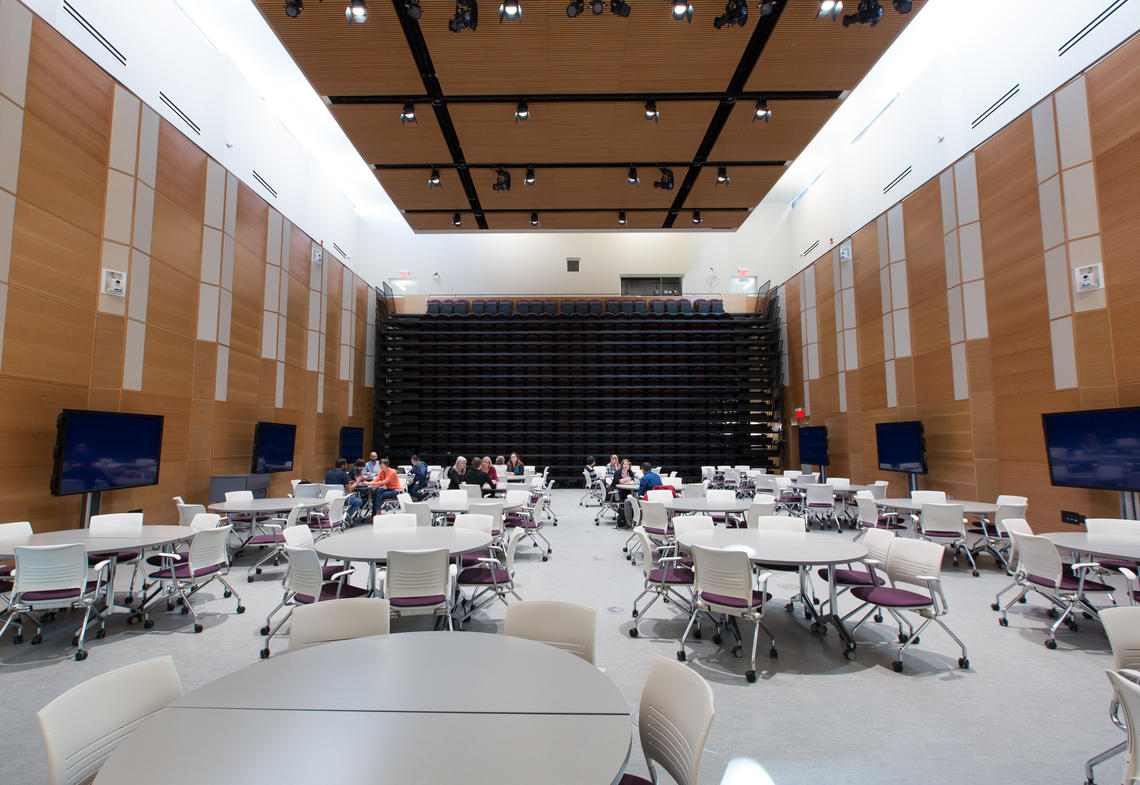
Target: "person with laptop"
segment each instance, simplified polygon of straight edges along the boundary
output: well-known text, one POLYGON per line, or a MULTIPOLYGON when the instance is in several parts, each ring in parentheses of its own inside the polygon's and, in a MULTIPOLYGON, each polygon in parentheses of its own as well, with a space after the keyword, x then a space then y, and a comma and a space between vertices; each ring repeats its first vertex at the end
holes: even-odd
POLYGON ((345 508, 347 521, 354 522, 363 504, 363 500, 358 495, 354 493, 360 480, 354 480, 347 471, 348 463, 346 459, 342 457, 336 459, 334 467, 327 472, 324 481, 326 485, 343 485, 346 496, 345 508))
POLYGON ((410 483, 408 487, 408 492, 415 501, 422 501, 426 495, 429 483, 428 469, 427 464, 420 460, 417 454, 413 454, 410 458, 412 466, 410 474, 410 483))

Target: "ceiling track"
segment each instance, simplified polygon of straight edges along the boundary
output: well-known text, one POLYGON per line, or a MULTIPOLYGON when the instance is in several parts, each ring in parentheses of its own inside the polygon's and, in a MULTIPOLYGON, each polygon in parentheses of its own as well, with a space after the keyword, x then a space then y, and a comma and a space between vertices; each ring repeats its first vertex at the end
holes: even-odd
POLYGON ((438 124, 455 166, 478 227, 484 231, 488 228, 474 183, 468 171, 457 133, 453 124, 424 38, 418 22, 408 17, 400 0, 392 0, 392 4, 421 77, 426 93, 426 99, 432 102, 438 124))
POLYGON ((759 99, 795 101, 835 100, 841 97, 842 91, 837 90, 817 91, 738 91, 725 92, 587 93, 559 93, 555 94, 529 93, 436 96, 431 94, 355 95, 342 95, 326 96, 330 104, 337 105, 383 104, 401 105, 407 102, 432 102, 438 99, 448 104, 514 104, 521 99, 530 103, 603 103, 622 102, 639 103, 651 100, 662 102, 720 101, 727 97, 737 100, 755 100, 759 99))
MULTIPOLYGON (((428 163, 370 164, 371 168, 376 171, 447 169, 523 169, 532 167, 537 170, 556 169, 586 169, 601 168, 626 169, 630 167, 651 169, 662 167, 691 167, 697 165, 692 161, 634 161, 610 162, 554 162, 534 163, 530 162, 441 164, 428 163)), ((711 165, 742 168, 747 167, 784 167, 788 162, 782 160, 764 161, 726 161, 704 162, 703 165, 711 165)))
MULTIPOLYGON (((493 208, 481 210, 485 214, 528 214, 532 212, 537 212, 541 214, 566 213, 571 214, 616 212, 637 213, 661 213, 669 208, 662 206, 660 207, 641 207, 637 208, 625 207, 556 208, 529 207, 525 208, 493 208)), ((407 209, 401 210, 402 214, 417 215, 467 213, 469 210, 426 208, 424 209, 407 209)), ((704 207, 696 208, 704 213, 749 211, 753 208, 746 206, 737 207, 704 207)))
POLYGON ((784 4, 777 4, 770 14, 758 17, 756 26, 717 108, 686 175, 679 188, 669 213, 666 217, 661 228, 672 228, 677 217, 699 175, 701 166, 706 162, 736 103, 734 96, 744 95, 743 87, 754 69, 784 9, 784 4))

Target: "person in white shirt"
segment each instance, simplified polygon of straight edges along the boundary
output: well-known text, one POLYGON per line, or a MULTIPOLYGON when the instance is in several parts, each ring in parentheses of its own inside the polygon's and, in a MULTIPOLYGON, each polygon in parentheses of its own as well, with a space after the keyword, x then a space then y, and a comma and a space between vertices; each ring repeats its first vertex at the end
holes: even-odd
POLYGON ((377 453, 374 451, 369 454, 369 459, 365 464, 363 472, 366 476, 373 477, 377 475, 380 469, 380 465, 377 453))

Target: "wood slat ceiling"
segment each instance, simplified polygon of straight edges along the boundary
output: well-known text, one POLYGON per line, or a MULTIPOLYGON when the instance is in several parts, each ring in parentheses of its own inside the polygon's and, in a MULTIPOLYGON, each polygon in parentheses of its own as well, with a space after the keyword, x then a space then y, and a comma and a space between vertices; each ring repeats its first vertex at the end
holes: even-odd
POLYGON ((671 20, 668 2, 630 0, 632 12, 626 20, 610 13, 567 18, 565 0, 522 0, 522 23, 498 22, 496 0, 481 3, 478 30, 452 34, 447 28, 455 0, 421 0, 423 14, 418 23, 405 19, 392 0, 370 0, 366 24, 347 24, 342 0, 307 3, 299 19, 286 18, 281 0, 254 1, 319 94, 330 98, 332 113, 398 207, 410 211, 405 217, 415 231, 475 231, 482 220, 490 230, 530 230, 530 210, 571 210, 542 216, 539 230, 617 230, 616 210, 655 209, 628 213, 628 228, 692 229, 691 210, 702 209, 703 229, 736 229, 765 195, 839 105, 838 93, 853 88, 923 4, 918 0, 911 15, 898 15, 885 0, 883 17, 876 27, 843 27, 839 21, 816 19, 817 0, 784 0, 773 18, 763 18, 752 2, 746 27, 715 30, 711 20, 724 10, 721 0, 694 0, 693 24, 671 20), (652 188, 657 162, 670 162, 677 186, 672 192, 652 188), (790 91, 801 94, 770 97, 771 122, 752 122, 756 96, 790 91), (493 191, 496 174, 487 165, 513 164, 511 192, 493 191), (513 105, 520 97, 529 99, 531 120, 515 123, 513 105), (400 106, 415 98, 417 123, 400 125, 400 106), (644 120, 644 99, 658 96, 659 123, 644 120), (715 185, 717 163, 731 162, 729 187, 715 185), (640 163, 641 186, 627 185, 624 164, 640 163), (429 189, 426 182, 432 165, 441 166, 442 187, 429 189), (535 165, 538 184, 523 187, 525 164, 535 165), (550 168, 549 164, 613 163, 623 166, 550 168), (721 126, 720 101, 736 100, 721 126), (452 213, 463 210, 463 228, 451 227, 452 213), (417 59, 431 67, 426 77, 417 70, 417 59), (682 184, 691 170, 696 174, 691 189, 682 184))

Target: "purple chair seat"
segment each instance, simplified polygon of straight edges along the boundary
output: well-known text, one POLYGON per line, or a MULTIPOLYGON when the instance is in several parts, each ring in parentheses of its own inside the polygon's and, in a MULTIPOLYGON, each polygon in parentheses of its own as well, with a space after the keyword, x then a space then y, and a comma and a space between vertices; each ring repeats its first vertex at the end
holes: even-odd
POLYGON ((807 507, 818 508, 833 508, 835 503, 817 502, 812 502, 806 504, 807 507))
POLYGON ((32 602, 58 600, 73 598, 77 598, 84 594, 90 594, 95 592, 100 584, 96 581, 88 581, 85 590, 81 592, 78 588, 37 591, 25 592, 20 595, 21 600, 32 602))
POLYGON ((627 773, 624 773, 618 785, 652 785, 651 781, 635 775, 627 773))
MULTIPOLYGON (((189 564, 179 564, 174 566, 173 571, 173 577, 179 579, 186 579, 191 577, 189 564)), ((195 570, 192 577, 196 578, 215 573, 220 570, 220 565, 214 564, 195 570)), ((151 573, 148 578, 155 579, 172 579, 171 568, 166 568, 151 573)))
MULTIPOLYGON (((340 598, 348 598, 359 597, 367 595, 367 590, 363 588, 349 584, 340 585, 335 582, 323 584, 321 590, 319 601, 325 601, 340 598)), ((314 601, 312 595, 295 594, 293 599, 300 604, 310 604, 314 601)))
POLYGON ((960 538, 962 535, 960 531, 938 530, 923 529, 922 534, 926 536, 939 538, 952 539, 960 538))
POLYGON ((250 538, 246 545, 250 546, 285 543, 284 535, 280 533, 270 533, 268 534, 260 534, 250 538))
MULTIPOLYGON (((879 576, 875 576, 873 580, 870 574, 865 571, 845 569, 835 569, 835 581, 837 585, 850 586, 867 586, 876 585, 881 586, 885 584, 885 579, 879 576)), ((818 570, 818 574, 821 579, 827 580, 830 568, 824 567, 818 570)))
POLYGON ((1118 569, 1123 568, 1135 571, 1138 569, 1138 565, 1134 562, 1105 559, 1098 560, 1099 565, 1107 569, 1118 569))
POLYGON ((645 529, 646 533, 651 535, 664 536, 672 535, 674 532, 672 525, 666 528, 650 527, 646 526, 645 529))
POLYGON ((874 528, 897 530, 904 530, 906 526, 898 523, 896 519, 892 516, 880 516, 874 526, 874 528))
POLYGON ((332 578, 332 576, 339 572, 344 568, 340 565, 324 565, 322 568, 322 577, 324 580, 328 580, 332 578))
POLYGON ((511 579, 507 570, 499 568, 470 567, 460 571, 456 579, 456 583, 470 585, 486 585, 511 583, 511 579))
MULTIPOLYGON (((116 556, 118 562, 125 562, 137 559, 140 555, 140 551, 119 551, 116 556)), ((90 554, 88 558, 89 565, 94 565, 107 558, 107 555, 102 555, 90 554)))
POLYGON ((648 581, 659 584, 663 582, 667 584, 693 584, 696 576, 692 570, 684 567, 677 567, 675 568, 655 568, 649 572, 648 581))
POLYGON ((9 564, 7 565, 0 565, 0 576, 4 577, 11 576, 14 572, 14 564, 9 564))
POLYGON ((973 524, 968 528, 968 532, 972 534, 984 535, 995 538, 1001 536, 1002 536, 993 522, 987 522, 983 524, 973 524))
MULTIPOLYGON (((1080 584, 1079 579, 1070 574, 1066 571, 1062 578, 1058 589, 1062 591, 1077 591, 1080 584)), ((1115 591, 1113 587, 1102 582, 1086 578, 1084 582, 1084 590, 1091 592, 1110 592, 1115 591)), ((1031 574, 1026 577, 1029 582, 1048 588, 1054 588, 1054 582, 1046 578, 1031 574)))
POLYGON ((881 586, 857 586, 851 590, 852 595, 863 601, 882 606, 903 608, 924 607, 933 605, 931 597, 903 589, 881 586))
POLYGON ((331 529, 335 526, 326 518, 322 520, 310 520, 308 524, 309 528, 318 530, 331 529))
POLYGON ((750 606, 746 600, 739 598, 731 597, 708 592, 701 592, 700 596, 702 600, 719 605, 740 608, 744 608, 748 607, 753 608, 758 607, 767 601, 771 599, 771 594, 754 589, 750 606))
MULTIPOLYGON (((148 556, 145 561, 148 565, 156 567, 163 567, 165 562, 162 556, 158 554, 148 556)), ((185 551, 175 551, 176 553, 185 554, 185 551)))
POLYGON ((410 607, 408 608, 431 606, 443 604, 446 600, 445 595, 441 594, 439 595, 432 595, 412 597, 407 597, 389 598, 390 605, 396 607, 410 607))
POLYGON ((13 583, 8 580, 0 579, 0 593, 9 592, 13 587, 13 583))

